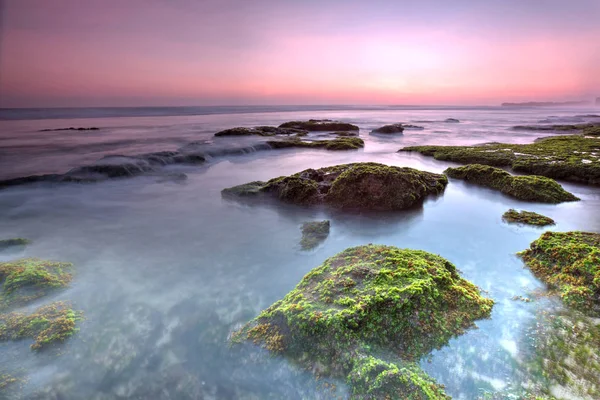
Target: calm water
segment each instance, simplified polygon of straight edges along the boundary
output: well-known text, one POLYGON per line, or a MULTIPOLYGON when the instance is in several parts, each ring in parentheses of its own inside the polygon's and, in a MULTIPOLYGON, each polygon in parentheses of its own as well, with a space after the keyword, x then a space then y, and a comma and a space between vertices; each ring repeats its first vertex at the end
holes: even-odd
MULTIPOLYGON (((600 231, 600 188, 563 184, 583 201, 558 205, 526 204, 486 189, 451 180, 443 196, 426 202, 421 209, 391 214, 350 215, 332 211, 286 205, 250 206, 221 199, 220 190, 233 185, 340 163, 370 161, 440 172, 450 164, 396 151, 402 146, 418 144, 468 144, 494 141, 527 143, 543 135, 510 130, 510 126, 552 120, 573 122, 575 114, 587 114, 595 110, 419 109, 399 110, 343 110, 134 117, 0 121, 0 174, 2 178, 38 173, 62 172, 109 154, 135 154, 160 150, 174 150, 192 142, 200 142, 215 156, 203 167, 168 167, 189 177, 184 183, 162 182, 155 177, 140 177, 90 185, 24 186, 0 191, 0 238, 23 236, 34 241, 22 254, 1 254, 2 261, 26 255, 74 262, 77 272, 71 287, 26 308, 30 309, 54 300, 69 300, 86 315, 79 334, 63 346, 60 354, 30 352, 28 341, 0 343, 0 372, 27 378, 21 385, 1 394, 10 398, 91 399, 323 399, 347 396, 343 381, 333 391, 309 374, 284 361, 247 348, 229 349, 227 335, 292 289, 306 273, 331 256, 351 246, 374 243, 426 250, 446 257, 497 302, 491 319, 478 322, 478 326, 421 362, 425 370, 446 386, 449 394, 458 399, 475 399, 485 391, 501 391, 515 386, 531 354, 527 338, 540 310, 560 304, 542 295, 545 289, 515 255, 544 231, 540 229, 502 224, 501 214, 509 208, 523 208, 548 215, 558 222, 552 230, 600 231), (257 139, 212 138, 215 131, 234 126, 274 125, 291 119, 336 118, 359 125, 366 149, 353 152, 278 150, 226 155, 233 146, 250 150, 257 139), (331 234, 322 246, 311 252, 299 251, 300 226, 304 221, 331 219, 331 234), (379 137, 368 134, 373 127, 392 122, 416 123, 427 128, 395 137, 379 137), (44 128, 100 126, 100 132, 36 132, 44 128), (530 303, 510 300, 515 294, 535 299, 530 303), (440 122, 450 117, 461 119, 459 125, 440 122)), ((585 398, 554 386, 553 392, 565 398, 585 398)))

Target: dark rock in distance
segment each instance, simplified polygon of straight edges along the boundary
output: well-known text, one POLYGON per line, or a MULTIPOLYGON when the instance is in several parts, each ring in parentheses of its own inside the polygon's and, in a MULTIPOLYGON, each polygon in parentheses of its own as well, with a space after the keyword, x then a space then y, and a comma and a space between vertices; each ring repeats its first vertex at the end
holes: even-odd
POLYGON ((23 247, 29 244, 30 240, 23 238, 10 238, 12 239, 8 239, 0 240, 0 251, 11 248, 18 247, 23 247))
POLYGON ((281 124, 278 128, 288 128, 299 129, 309 131, 358 131, 359 127, 355 125, 348 123, 336 121, 328 120, 329 119, 321 120, 312 119, 307 121, 292 121, 281 124))
POLYGON ((374 133, 388 134, 401 133, 404 131, 404 127, 401 123, 397 123, 395 124, 385 125, 378 128, 372 130, 371 132, 374 133))

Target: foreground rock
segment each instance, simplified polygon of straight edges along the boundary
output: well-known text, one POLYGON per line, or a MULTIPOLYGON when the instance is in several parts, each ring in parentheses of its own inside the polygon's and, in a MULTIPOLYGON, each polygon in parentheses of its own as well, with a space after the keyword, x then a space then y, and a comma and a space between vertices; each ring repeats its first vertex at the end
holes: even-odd
POLYGON ((482 164, 503 167, 510 167, 515 171, 569 181, 600 185, 600 139, 593 137, 587 137, 575 135, 540 139, 531 144, 507 144, 495 143, 478 146, 416 146, 403 148, 399 151, 418 152, 426 156, 432 156, 438 160, 458 162, 464 164, 482 164))
POLYGON ((267 141, 268 145, 275 149, 290 148, 322 148, 328 150, 357 150, 364 147, 364 141, 357 137, 339 137, 329 140, 320 140, 306 141, 298 139, 294 139, 275 141, 267 141))
POLYGON ((304 130, 309 131, 358 131, 359 127, 355 125, 348 123, 338 121, 328 120, 329 119, 320 120, 312 119, 307 121, 292 121, 281 124, 278 128, 287 128, 304 130))
POLYGON ((554 225, 555 221, 550 218, 534 212, 524 211, 519 211, 511 209, 503 214, 502 219, 508 223, 523 224, 539 226, 543 226, 554 225))
POLYGON ((325 204, 335 208, 350 210, 400 210, 421 204, 427 196, 442 193, 447 185, 447 178, 443 175, 426 172, 410 168, 403 168, 374 163, 353 163, 317 169, 309 169, 290 176, 276 178, 266 182, 257 181, 222 190, 222 194, 227 197, 250 197, 265 196, 275 198, 285 202, 303 205, 325 204))
POLYGON ((73 335, 79 330, 76 327, 77 321, 81 320, 81 313, 72 310, 68 304, 63 302, 57 302, 41 307, 29 315, 21 313, 0 314, 0 342, 11 340, 21 340, 29 338, 35 340, 31 347, 32 350, 40 350, 48 347, 58 342, 62 342, 73 335))
POLYGON ((476 184, 497 190, 505 194, 521 200, 556 204, 557 203, 580 200, 576 196, 564 190, 561 185, 551 179, 539 176, 514 176, 507 172, 501 169, 489 166, 476 164, 466 166, 446 169, 444 173, 452 178, 464 180, 476 184))
POLYGON ((600 315, 600 233, 576 232, 546 232, 538 239, 531 244, 529 249, 518 254, 537 277, 552 287, 557 289, 563 301, 569 305, 596 316, 600 315))
POLYGON ((0 291, 0 310, 8 308, 15 305, 22 305, 39 298, 56 289, 68 286, 72 278, 71 272, 72 268, 72 264, 38 259, 34 258, 28 258, 0 263, 0 282, 2 285, 0 291))
POLYGON ((323 242, 329 236, 330 228, 330 220, 323 220, 325 221, 308 222, 304 223, 301 228, 302 232, 302 238, 300 243, 302 250, 310 250, 314 248, 323 242))
POLYGON ((14 238, 10 239, 0 240, 0 251, 12 248, 19 247, 23 247, 29 244, 31 242, 27 239, 21 238, 14 238))
POLYGON ((447 399, 443 389, 422 371, 416 362, 424 355, 443 346, 453 337, 474 326, 474 320, 489 317, 494 301, 481 296, 476 286, 460 277, 454 265, 440 257, 423 251, 402 249, 386 246, 368 245, 348 249, 329 259, 306 275, 294 290, 268 308, 232 336, 234 342, 248 340, 275 353, 281 354, 317 374, 345 378, 350 386, 352 399, 447 399), (384 359, 378 356, 382 354, 390 355, 384 359))

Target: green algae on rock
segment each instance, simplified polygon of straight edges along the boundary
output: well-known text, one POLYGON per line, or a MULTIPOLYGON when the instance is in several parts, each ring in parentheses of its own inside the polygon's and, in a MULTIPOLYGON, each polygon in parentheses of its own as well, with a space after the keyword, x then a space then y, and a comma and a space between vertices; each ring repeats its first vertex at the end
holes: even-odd
POLYGON ((400 122, 395 124, 385 125, 378 128, 372 130, 371 132, 373 133, 390 134, 401 133, 405 130, 403 126, 400 122))
POLYGON ((311 119, 307 121, 292 121, 286 122, 280 125, 279 124, 279 128, 286 128, 299 129, 309 131, 358 131, 359 127, 353 124, 325 119, 321 120, 311 119))
POLYGON ((303 224, 301 228, 302 232, 302 238, 300 243, 302 250, 309 250, 314 248, 324 241, 328 237, 330 230, 330 220, 325 220, 323 221, 307 222, 303 224))
POLYGON ((0 314, 0 341, 17 340, 28 338, 34 339, 34 343, 30 346, 32 350, 40 350, 49 346, 55 343, 64 341, 78 331, 76 324, 82 317, 80 312, 73 311, 67 303, 63 302, 56 302, 51 304, 41 307, 31 314, 28 315, 14 312, 7 314, 0 314))
POLYGON ((237 127, 224 130, 218 132, 213 135, 219 137, 226 136, 268 136, 285 135, 304 136, 308 133, 306 130, 290 128, 286 128, 269 126, 258 126, 253 128, 241 127, 237 127))
POLYGON ((22 247, 28 245, 30 242, 30 240, 22 238, 10 238, 12 239, 8 239, 0 240, 0 251, 10 248, 17 247, 22 247))
POLYGON ((2 284, 0 292, 0 310, 18 304, 23 304, 35 299, 42 297, 50 291, 58 288, 67 286, 70 282, 72 278, 71 272, 73 264, 67 263, 50 261, 33 258, 27 258, 6 262, 0 263, 0 283, 2 284))
POLYGON ((336 208, 350 210, 374 210, 385 211, 405 209, 422 203, 427 196, 442 193, 447 185, 447 178, 443 175, 421 171, 410 168, 404 168, 374 163, 354 163, 322 168, 317 170, 309 169, 296 174, 272 179, 267 182, 254 182, 222 190, 223 195, 229 197, 246 197, 260 194, 291 203, 305 205, 325 204, 336 208))
POLYGON ((295 138, 286 140, 274 141, 267 141, 267 144, 276 149, 287 148, 323 148, 327 150, 355 150, 364 147, 364 141, 357 137, 346 137, 342 136, 329 140, 320 140, 306 141, 295 138))
POLYGON ((415 364, 424 355, 443 346, 453 337, 474 326, 474 320, 489 317, 493 304, 492 300, 481 296, 476 286, 460 277, 454 265, 443 258, 423 251, 375 245, 368 245, 348 249, 327 260, 304 277, 294 290, 268 308, 232 336, 234 342, 249 340, 273 352, 283 355, 305 367, 336 377, 346 377, 354 399, 447 399, 442 389, 415 364), (379 356, 390 353, 394 355, 388 358, 379 356))
POLYGON ((580 200, 576 196, 564 190, 561 185, 552 179, 540 176, 514 176, 502 169, 480 164, 473 164, 465 166, 447 169, 443 172, 451 178, 460 179, 476 184, 494 189, 520 200, 531 201, 556 204, 557 203, 580 200))
POLYGON ((457 162, 463 164, 481 164, 502 167, 510 167, 515 171, 569 181, 600 185, 600 139, 590 136, 572 135, 568 136, 559 136, 540 139, 531 144, 512 144, 494 143, 476 146, 420 146, 406 147, 398 151, 418 152, 426 156, 433 156, 436 160, 457 162))
POLYGON ((529 249, 518 253, 529 268, 537 277, 552 287, 557 289, 563 301, 568 305, 593 314, 600 314, 600 233, 574 231, 572 232, 545 232, 536 241, 532 242, 529 249))
POLYGON ((524 125, 514 126, 513 129, 518 130, 545 131, 579 131, 590 128, 593 128, 600 125, 592 123, 585 123, 581 124, 553 125, 524 125))
POLYGON ((513 209, 509 209, 508 211, 503 214, 502 218, 505 222, 510 223, 525 224, 529 225, 542 226, 554 225, 555 221, 550 218, 534 212, 526 211, 518 211, 513 209))

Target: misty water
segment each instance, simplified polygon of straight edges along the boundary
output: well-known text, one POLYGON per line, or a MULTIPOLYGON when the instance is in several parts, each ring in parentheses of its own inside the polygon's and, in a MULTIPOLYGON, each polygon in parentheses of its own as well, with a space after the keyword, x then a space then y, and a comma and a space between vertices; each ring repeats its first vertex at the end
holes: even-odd
MULTIPOLYGON (((88 399, 323 399, 347 397, 345 382, 330 380, 334 388, 285 360, 249 346, 229 347, 228 335, 295 287, 302 277, 329 257, 349 247, 371 243, 425 250, 445 257, 496 301, 491 317, 422 360, 421 366, 457 399, 474 399, 492 392, 508 391, 524 382, 524 366, 536 356, 530 340, 545 311, 565 312, 562 306, 525 267, 515 253, 527 248, 545 229, 504 224, 500 216, 511 207, 545 214, 558 222, 550 230, 600 231, 600 188, 560 182, 582 201, 552 205, 521 202, 487 189, 452 180, 442 196, 427 200, 421 208, 392 213, 351 213, 281 204, 247 204, 221 199, 221 189, 235 185, 295 173, 301 170, 351 162, 371 161, 440 173, 451 164, 412 154, 396 152, 400 147, 418 144, 471 144, 489 142, 529 143, 545 133, 511 130, 511 126, 547 122, 578 122, 577 114, 589 114, 595 110, 519 109, 485 108, 401 109, 253 112, 231 114, 18 120, 0 120, 0 179, 39 173, 59 173, 114 153, 126 155, 177 149, 194 142, 213 156, 203 166, 170 166, 167 171, 187 174, 186 181, 173 181, 150 175, 101 183, 21 186, 0 191, 0 238, 27 237, 33 243, 20 253, 0 253, 1 262, 23 256, 73 262, 76 272, 71 286, 20 309, 25 312, 56 300, 68 301, 85 314, 78 333, 55 352, 31 352, 29 340, 0 343, 0 373, 21 377, 23 381, 1 394, 11 398, 88 399), (215 131, 236 126, 277 125, 285 121, 312 118, 338 119, 360 125, 365 150, 338 152, 319 150, 256 150, 258 138, 213 138, 215 131), (330 219, 332 233, 322 245, 310 253, 299 249, 302 222, 330 219), (402 136, 369 135, 372 128, 397 121, 425 126, 425 130, 406 130, 402 136), (41 129, 98 126, 100 131, 37 132, 41 129), (512 300, 514 296, 532 298, 531 303, 512 300), (460 119, 460 123, 443 123, 449 117, 460 119)), ((551 392, 564 398, 586 398, 554 384, 551 392)), ((535 384, 550 385, 540 378, 535 384)))

